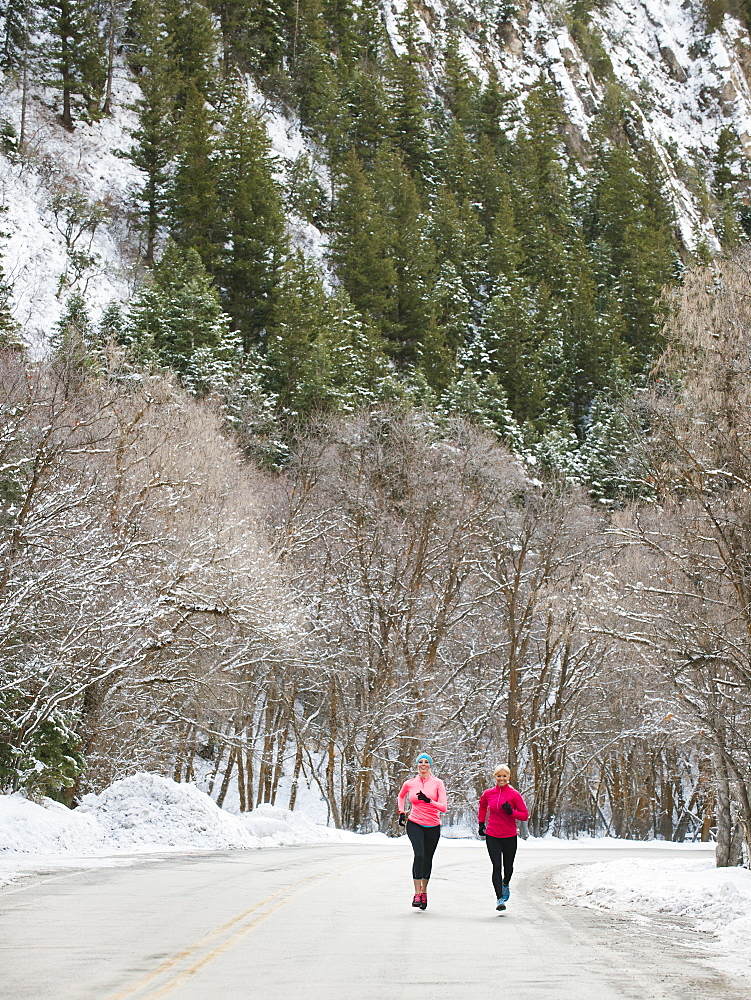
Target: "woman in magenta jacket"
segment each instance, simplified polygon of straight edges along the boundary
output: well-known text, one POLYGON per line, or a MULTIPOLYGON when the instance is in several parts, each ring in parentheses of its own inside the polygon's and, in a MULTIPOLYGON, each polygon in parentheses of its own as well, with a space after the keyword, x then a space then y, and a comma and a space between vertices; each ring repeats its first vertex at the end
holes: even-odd
POLYGON ((412 871, 414 886, 413 906, 425 910, 427 906, 427 885, 432 869, 432 861, 440 836, 440 814, 447 811, 446 791, 443 782, 431 774, 432 758, 426 753, 420 753, 416 759, 417 775, 404 783, 398 795, 399 824, 405 827, 414 851, 414 859, 412 871), (408 819, 405 811, 408 800, 411 807, 408 819))
POLYGON ((520 793, 510 785, 511 770, 505 765, 499 765, 494 769, 495 787, 485 790, 480 798, 478 811, 479 835, 484 837, 493 868, 492 880, 497 899, 497 910, 505 910, 510 894, 509 884, 513 873, 513 866, 517 848, 517 821, 526 821, 529 817, 527 807, 520 793))

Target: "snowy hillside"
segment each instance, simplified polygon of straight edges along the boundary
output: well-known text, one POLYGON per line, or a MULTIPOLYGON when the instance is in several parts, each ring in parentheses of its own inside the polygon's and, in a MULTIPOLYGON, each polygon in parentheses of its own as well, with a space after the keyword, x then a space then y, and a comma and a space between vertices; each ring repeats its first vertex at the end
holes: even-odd
MULTIPOLYGON (((46 340, 71 290, 82 290, 95 317, 110 301, 127 302, 139 277, 139 250, 130 220, 133 190, 139 183, 139 171, 117 152, 130 148, 137 86, 121 65, 115 76, 112 116, 90 124, 79 121, 71 134, 59 126, 54 94, 40 85, 32 86, 27 110, 27 157, 0 155, 0 199, 7 209, 2 225, 7 237, 3 250, 5 271, 14 288, 14 316, 30 344, 46 340), (63 190, 73 190, 101 216, 80 233, 54 199, 63 190)), ((626 0, 593 10, 589 31, 608 56, 614 78, 627 89, 644 135, 657 144, 669 183, 684 244, 692 249, 701 238, 715 250, 719 245, 711 223, 701 212, 694 178, 705 176, 721 128, 733 127, 747 156, 751 156, 751 95, 746 72, 751 56, 749 37, 737 22, 727 16, 721 29, 705 35, 700 24, 701 5, 674 0, 626 0)), ((472 71, 484 82, 494 66, 501 86, 521 100, 541 75, 555 83, 566 107, 570 142, 586 158, 591 122, 607 88, 607 80, 588 62, 565 19, 565 4, 524 2, 514 18, 500 19, 501 4, 466 0, 456 3, 427 0, 418 7, 426 69, 439 95, 442 54, 453 36, 472 71)), ((294 160, 306 147, 299 125, 249 84, 251 102, 263 112, 279 164, 294 160)), ((9 76, 0 90, 0 119, 20 130, 21 94, 9 76)), ((400 27, 407 0, 382 3, 382 12, 395 52, 403 50, 400 27)), ((323 237, 311 226, 290 220, 297 242, 317 254, 323 237)))
MULTIPOLYGON (((751 58, 751 41, 738 22, 726 15, 722 29, 702 38, 700 4, 674 0, 622 0, 594 10, 591 20, 609 57, 615 79, 629 90, 646 137, 661 147, 685 244, 693 248, 700 233, 716 247, 711 225, 702 219, 695 200, 680 174, 680 162, 694 163, 700 172, 716 148, 718 132, 724 127, 734 126, 746 154, 751 157, 751 94, 747 71, 751 58)), ((590 66, 565 21, 563 3, 525 1, 516 17, 504 23, 482 11, 504 5, 465 1, 458 4, 424 0, 424 42, 433 52, 446 48, 456 18, 449 17, 449 8, 460 8, 470 29, 463 33, 461 51, 480 78, 484 79, 493 65, 504 88, 522 97, 542 74, 555 82, 564 101, 573 141, 584 147, 589 139, 589 125, 602 100, 606 83, 590 66)), ((385 7, 394 43, 399 44, 395 11, 404 9, 406 0, 385 7)))

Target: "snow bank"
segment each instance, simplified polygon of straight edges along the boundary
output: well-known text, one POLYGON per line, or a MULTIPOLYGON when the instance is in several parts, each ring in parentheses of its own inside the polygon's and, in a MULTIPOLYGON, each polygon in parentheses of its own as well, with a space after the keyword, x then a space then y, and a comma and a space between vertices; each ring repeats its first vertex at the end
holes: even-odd
POLYGON ((115 782, 98 795, 86 795, 75 812, 96 821, 101 829, 105 840, 112 849, 126 849, 199 848, 206 849, 249 848, 258 846, 257 840, 232 816, 222 811, 209 796, 191 784, 180 784, 158 775, 142 773, 115 782))
POLYGON ((715 936, 717 948, 723 957, 716 964, 725 971, 751 978, 751 871, 739 868, 715 868, 711 860, 637 859, 631 858, 612 862, 595 863, 568 869, 558 878, 568 897, 581 905, 643 914, 658 913, 689 918, 699 931, 715 936))
POLYGON ((31 801, 18 794, 0 796, 0 858, 7 852, 26 854, 53 854, 71 852, 85 855, 98 853, 102 849, 103 831, 95 818, 69 809, 53 800, 45 799, 39 804, 31 801))
POLYGON ((34 858, 54 859, 75 856, 82 858, 102 857, 120 852, 137 853, 170 850, 203 850, 246 849, 359 838, 354 834, 320 826, 289 810, 263 805, 251 813, 235 816, 220 809, 210 797, 192 784, 179 784, 158 775, 142 773, 115 782, 100 794, 86 795, 77 809, 71 810, 48 798, 36 804, 17 794, 0 796, 0 884, 9 881, 22 860, 26 869, 34 858))

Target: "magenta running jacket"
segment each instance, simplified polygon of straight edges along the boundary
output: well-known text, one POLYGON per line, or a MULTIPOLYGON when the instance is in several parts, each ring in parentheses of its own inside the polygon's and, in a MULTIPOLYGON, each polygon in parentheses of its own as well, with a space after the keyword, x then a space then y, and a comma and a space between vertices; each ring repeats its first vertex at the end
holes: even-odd
POLYGON ((529 817, 528 810, 521 794, 510 785, 503 788, 494 787, 483 792, 479 802, 478 815, 478 823, 486 822, 486 834, 495 837, 512 837, 517 835, 516 821, 526 821, 529 817), (501 807, 506 801, 512 805, 512 814, 508 815, 501 807))

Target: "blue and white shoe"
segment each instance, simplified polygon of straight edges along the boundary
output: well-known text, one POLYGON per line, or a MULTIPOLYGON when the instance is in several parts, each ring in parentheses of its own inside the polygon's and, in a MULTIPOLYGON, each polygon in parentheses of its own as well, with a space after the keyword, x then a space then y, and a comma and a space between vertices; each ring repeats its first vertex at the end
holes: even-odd
POLYGON ((496 909, 499 911, 502 911, 506 909, 505 903, 502 898, 498 898, 497 901, 497 905, 496 909))
POLYGON ((508 901, 510 896, 510 887, 505 884, 502 886, 501 899, 504 903, 508 901))

